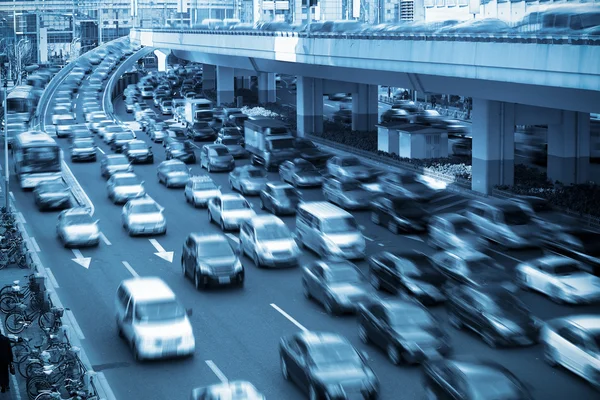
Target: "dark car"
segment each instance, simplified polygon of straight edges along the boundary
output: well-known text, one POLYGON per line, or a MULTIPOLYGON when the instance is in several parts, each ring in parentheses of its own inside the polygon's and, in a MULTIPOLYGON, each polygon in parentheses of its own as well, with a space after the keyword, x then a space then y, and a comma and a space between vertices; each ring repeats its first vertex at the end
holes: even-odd
POLYGON ((359 181, 350 179, 341 179, 329 178, 323 182, 322 189, 324 199, 339 206, 344 209, 349 210, 360 210, 368 208, 371 200, 373 196, 372 193, 364 189, 359 181))
POLYGON ((317 167, 324 167, 326 163, 329 158, 333 157, 333 154, 327 152, 320 149, 311 141, 307 139, 301 138, 296 138, 294 141, 294 146, 297 151, 300 158, 310 162, 317 167))
POLYGON ((39 210, 49 210, 69 208, 71 206, 70 199, 70 190, 62 180, 54 180, 56 181, 41 182, 35 186, 34 193, 35 203, 39 210))
POLYGON ((279 172, 280 178, 283 182, 287 182, 291 184, 295 187, 312 187, 321 186, 323 182, 323 176, 312 163, 302 158, 297 158, 292 160, 281 163, 279 167, 279 172))
POLYGON ((386 251, 369 256, 369 271, 371 284, 378 290, 385 289, 393 293, 402 293, 407 294, 417 299, 424 304, 435 304, 445 301, 445 296, 442 288, 446 281, 446 277, 437 269, 428 256, 420 252, 393 253, 386 251))
POLYGON ((537 343, 542 322, 535 318, 521 301, 506 289, 497 286, 482 288, 477 288, 461 285, 450 291, 447 304, 449 321, 452 326, 458 329, 465 327, 475 332, 491 347, 496 347, 501 345, 510 346, 523 346, 537 343))
POLYGON ((464 359, 445 359, 426 364, 424 368, 424 386, 428 399, 451 400, 459 399, 464 400, 534 400, 527 385, 522 382, 506 368, 496 362, 464 359))
POLYGON ((426 231, 430 214, 426 209, 421 206, 418 202, 412 199, 403 197, 395 197, 387 195, 377 197, 370 202, 371 213, 371 220, 373 223, 387 227, 392 233, 397 234, 401 232, 422 232, 426 231))
POLYGON ((438 111, 434 110, 424 110, 416 113, 414 120, 415 123, 425 125, 433 125, 437 126, 443 123, 443 117, 438 111))
POLYGON ((381 123, 410 123, 411 118, 411 114, 407 111, 402 109, 392 109, 387 110, 382 113, 381 118, 381 123))
POLYGON ((176 159, 184 162, 185 163, 193 164, 196 163, 196 158, 193 144, 188 141, 181 142, 177 141, 173 141, 168 143, 166 147, 165 154, 167 160, 176 159))
POLYGON ((560 233, 550 240, 545 241, 544 246, 552 251, 581 262, 584 270, 597 276, 600 276, 600 232, 586 229, 575 229, 568 232, 560 233))
POLYGON ((332 118, 334 122, 345 124, 351 124, 352 122, 352 110, 350 109, 342 108, 342 109, 335 111, 332 118))
POLYGON ((417 104, 415 102, 408 100, 398 100, 392 105, 391 109, 399 109, 404 110, 412 114, 419 112, 419 108, 417 104))
POLYGON ((135 140, 136 138, 134 132, 124 132, 120 133, 116 133, 113 137, 111 141, 111 149, 118 153, 122 152, 123 146, 127 143, 135 140))
POLYGON ((347 261, 323 261, 319 260, 310 263, 303 267, 303 275, 302 279, 303 291, 307 299, 313 299, 323 305, 327 313, 331 315, 339 314, 347 312, 355 312, 360 304, 371 300, 373 296, 362 276, 355 265, 347 261))
POLYGON ((152 147, 147 145, 144 141, 140 140, 135 140, 127 142, 123 145, 122 152, 128 159, 132 163, 153 163, 154 157, 152 151, 152 147))
POLYGON ((454 156, 461 157, 468 157, 468 158, 472 157, 472 140, 468 138, 463 138, 456 141, 452 144, 452 152, 454 156))
POLYGON ((96 147, 92 138, 87 139, 80 139, 73 141, 70 147, 71 153, 71 161, 96 161, 97 156, 96 151, 96 147))
POLYGON ((361 305, 358 314, 358 328, 359 336, 365 345, 370 342, 384 350, 391 363, 395 365, 402 363, 418 363, 433 359, 438 359, 450 352, 451 348, 449 336, 444 331, 439 321, 434 318, 425 307, 417 302, 396 300, 394 301, 377 301, 361 305))
POLYGON ((437 191, 433 189, 421 180, 416 174, 410 172, 402 173, 388 172, 378 176, 377 180, 380 186, 382 192, 400 197, 405 197, 420 201, 421 202, 429 202, 437 193, 437 191))
POLYGON ((337 334, 332 333, 303 331, 281 339, 279 349, 282 374, 284 379, 293 381, 297 385, 313 399, 342 399, 346 398, 359 399, 377 399, 379 390, 379 382, 371 368, 367 365, 365 356, 357 351, 347 339, 337 334))
POLYGON ((296 213, 296 209, 301 200, 301 194, 293 187, 286 183, 267 183, 263 189, 259 192, 260 200, 260 208, 271 212, 276 215, 287 215, 296 213))
POLYGON ((203 140, 213 140, 217 137, 216 133, 209 123, 204 121, 200 121, 188 126, 186 133, 189 139, 196 141, 203 140))
POLYGON ((167 144, 172 143, 170 142, 178 141, 182 142, 188 140, 187 136, 183 128, 175 127, 169 127, 166 132, 166 135, 163 141, 163 147, 165 147, 166 149, 167 144))

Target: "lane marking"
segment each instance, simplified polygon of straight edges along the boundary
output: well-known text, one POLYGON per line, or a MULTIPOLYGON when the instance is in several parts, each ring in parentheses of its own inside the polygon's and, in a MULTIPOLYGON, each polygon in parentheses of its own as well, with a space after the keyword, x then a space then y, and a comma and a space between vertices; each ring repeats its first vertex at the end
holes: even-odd
POLYGON ((522 263, 526 261, 524 261, 519 259, 494 249, 489 249, 490 251, 495 253, 499 255, 510 259, 519 263, 522 263))
POLYGON ((24 224, 26 224, 27 223, 22 213, 20 212, 19 211, 16 215, 16 218, 17 222, 24 224))
POLYGON ((379 246, 383 247, 386 246, 382 243, 378 243, 379 246))
POLYGON ((369 237, 365 236, 364 237, 365 239, 372 242, 375 240, 369 237))
POLYGON ((442 210, 458 205, 465 203, 469 201, 468 199, 462 199, 455 202, 441 206, 432 210, 434 214, 442 210))
POLYGON ((228 383, 228 379, 227 378, 224 374, 216 365, 212 360, 205 360, 205 362, 212 371, 222 383, 228 383))
POLYGON ((324 105, 327 107, 335 108, 335 106, 330 104, 325 103, 324 105))
POLYGON ((140 276, 131 266, 127 261, 122 261, 122 263, 134 277, 139 278, 140 276))
POLYGON ((102 388, 105 393, 105 397, 109 400, 116 400, 116 398, 105 376, 104 372, 98 372, 96 376, 98 381, 102 387, 102 388))
POLYGON ((433 200, 429 202, 430 204, 445 200, 453 197, 457 196, 456 194, 452 193, 433 200))
POLYGON ((112 244, 102 232, 100 232, 100 236, 101 240, 107 245, 110 246, 112 244))
POLYGON ((16 200, 12 191, 10 191, 9 194, 10 197, 13 202, 16 202, 16 200))
POLYGON ((276 304, 272 303, 269 305, 273 308, 286 318, 300 329, 303 331, 307 332, 309 330, 306 328, 296 320, 279 307, 276 304))
POLYGON ((239 243, 239 241, 240 241, 238 237, 237 237, 231 233, 227 233, 226 236, 233 241, 237 243, 239 243))
POLYGON ((96 148, 103 154, 105 154, 104 150, 102 148, 98 147, 96 148))
POLYGON ((75 316, 71 310, 65 310, 65 312, 69 320, 72 329, 73 329, 80 340, 84 340, 85 338, 84 334, 76 320, 75 316))
POLYGON ((34 251, 39 253, 41 250, 35 238, 34 237, 30 237, 30 241, 32 246, 34 250, 34 251))
POLYGON ((48 278, 55 289, 58 289, 60 287, 57 281, 50 268, 45 268, 46 273, 48 278))
POLYGON ((406 235, 403 237, 414 240, 421 242, 424 242, 424 240, 418 236, 416 235, 406 235))

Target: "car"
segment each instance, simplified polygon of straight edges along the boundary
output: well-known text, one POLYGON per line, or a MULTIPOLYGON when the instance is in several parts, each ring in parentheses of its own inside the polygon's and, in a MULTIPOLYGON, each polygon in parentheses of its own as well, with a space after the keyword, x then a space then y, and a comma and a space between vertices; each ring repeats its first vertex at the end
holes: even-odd
POLYGON ((202 168, 206 168, 209 173, 215 171, 232 171, 235 167, 235 161, 233 157, 229 152, 226 146, 222 145, 210 144, 212 145, 204 145, 201 150, 200 164, 202 168))
POLYGON ((196 141, 203 140, 213 140, 218 136, 214 130, 210 125, 209 122, 203 121, 199 121, 187 126, 186 135, 192 140, 196 141))
POLYGON ((166 147, 165 151, 166 159, 169 160, 175 159, 186 163, 192 164, 196 163, 196 158, 194 150, 194 144, 188 141, 182 142, 174 141, 169 143, 166 147))
POLYGON ((600 301, 600 278, 583 271, 580 263, 567 257, 553 255, 549 255, 537 259, 533 259, 517 265, 515 274, 517 283, 521 288, 534 290, 546 295, 555 302, 559 303, 581 304, 594 303, 600 301))
POLYGON ((114 120, 109 119, 104 115, 98 114, 98 116, 91 119, 89 126, 90 130, 94 133, 98 133, 101 138, 100 132, 101 128, 103 128, 107 126, 114 126, 116 125, 114 120))
POLYGON ((154 156, 152 151, 152 147, 147 145, 144 141, 140 140, 132 140, 125 143, 122 148, 122 152, 127 158, 131 163, 148 163, 152 164, 154 161, 154 156))
POLYGON ((517 292, 519 288, 514 282, 512 278, 501 265, 488 255, 471 249, 454 249, 437 253, 431 256, 433 263, 448 279, 449 287, 457 285, 465 285, 475 287, 499 286, 512 292, 517 292))
POLYGON ((240 140, 243 145, 245 141, 243 131, 238 127, 228 122, 224 122, 222 127, 218 129, 218 133, 217 138, 235 138, 240 140))
POLYGON ((227 381, 229 382, 215 384, 205 387, 194 388, 191 395, 191 400, 227 399, 232 400, 264 400, 267 398, 257 390, 250 382, 244 381, 227 381))
POLYGON ((281 181, 290 183, 295 187, 317 187, 322 185, 323 181, 323 177, 313 164, 301 158, 296 158, 296 159, 285 161, 279 165, 279 174, 281 181))
POLYGON ((322 150, 316 146, 313 142, 308 139, 302 138, 295 138, 294 141, 294 146, 298 153, 300 159, 303 159, 318 167, 325 166, 327 160, 334 156, 332 154, 322 150))
POLYGON ((99 245, 100 233, 98 226, 99 220, 94 220, 89 209, 82 207, 75 207, 63 211, 59 214, 56 229, 58 238, 64 247, 72 247, 95 246, 99 245))
POLYGON ((409 198, 389 196, 390 195, 382 195, 374 198, 369 204, 371 211, 370 217, 372 222, 377 225, 385 226, 389 231, 395 234, 402 232, 410 233, 411 232, 426 232, 430 215, 428 211, 418 202, 409 198))
POLYGON ((302 198, 299 192, 292 186, 286 183, 267 183, 259 193, 260 199, 260 208, 263 210, 267 210, 276 215, 292 215, 296 213, 296 208, 300 203, 302 198))
POLYGON ((551 241, 562 233, 568 232, 574 226, 578 225, 577 221, 572 218, 560 212, 556 211, 548 199, 535 196, 520 195, 510 199, 519 205, 532 215, 533 221, 541 228, 544 238, 551 241))
POLYGON ((53 115, 52 120, 54 126, 56 130, 56 135, 58 138, 67 137, 70 135, 71 127, 77 123, 72 113, 67 114, 61 114, 53 115))
POLYGON ((334 156, 327 161, 326 165, 328 174, 335 178, 344 179, 353 179, 361 181, 368 180, 372 174, 370 170, 364 165, 360 161, 357 157, 351 156, 334 156))
POLYGON ((122 226, 128 232, 129 236, 133 236, 145 234, 156 235, 156 234, 163 235, 167 233, 167 222, 164 213, 164 208, 146 194, 145 196, 131 199, 123 206, 121 214, 122 226))
POLYGON ((492 286, 483 288, 461 285, 456 287, 449 293, 447 304, 449 323, 456 329, 468 328, 480 336, 487 345, 493 348, 500 346, 528 346, 537 343, 543 322, 532 315, 525 305, 511 292, 502 287, 492 286))
POLYGON ((206 207, 210 199, 221 195, 220 185, 218 188, 213 180, 208 176, 191 176, 185 187, 184 194, 187 202, 192 204, 196 207, 206 207))
POLYGON ((79 161, 96 161, 97 156, 96 152, 97 148, 92 138, 89 139, 80 139, 73 141, 70 147, 70 157, 72 162, 79 161))
POLYGON ((115 135, 120 134, 124 134, 125 141, 129 138, 135 139, 135 136, 132 137, 132 133, 127 131, 126 129, 118 125, 115 124, 102 127, 98 130, 98 134, 103 140, 107 144, 111 145, 111 148, 113 148, 112 143, 115 135))
POLYGON ((379 381, 373 371, 367 364, 366 355, 360 352, 345 338, 336 333, 305 331, 281 338, 279 347, 280 363, 283 376, 285 380, 290 380, 300 387, 303 391, 308 393, 310 399, 320 399, 324 398, 335 399, 343 398, 378 399, 379 381), (324 375, 322 371, 328 371, 324 375), (348 379, 350 375, 352 379, 348 379))
POLYGON ((120 172, 112 174, 107 183, 107 191, 108 197, 114 204, 122 204, 132 199, 145 196, 146 192, 144 186, 144 181, 140 181, 138 177, 134 173, 126 172, 120 172))
POLYGON ((540 334, 540 340, 544 347, 544 359, 552 367, 561 366, 580 376, 592 385, 595 389, 600 389, 600 377, 597 373, 600 369, 600 317, 596 314, 578 314, 547 321, 540 334))
POLYGON ((247 165, 242 167, 236 167, 229 175, 229 185, 232 190, 236 190, 245 195, 258 195, 268 181, 267 174, 265 170, 251 165, 247 165))
POLYGON ((235 158, 244 158, 248 156, 248 153, 242 145, 243 141, 238 137, 226 137, 224 138, 220 137, 213 143, 226 146, 231 155, 235 158))
POLYGON ((124 131, 126 132, 115 133, 110 140, 111 148, 115 152, 119 153, 123 150, 123 146, 127 143, 136 140, 136 135, 131 131, 124 131))
POLYGON ((255 213, 252 207, 242 195, 236 194, 221 194, 220 196, 212 198, 208 201, 208 219, 210 223, 214 222, 219 224, 222 230, 222 231, 239 229, 243 221, 248 220, 254 217, 255 213))
POLYGON ((123 172, 133 172, 133 168, 130 162, 125 155, 105 155, 101 161, 101 176, 107 179, 111 176, 116 173, 123 172))
POLYGON ((359 181, 348 179, 341 180, 339 179, 331 178, 324 181, 322 187, 322 191, 324 199, 347 210, 359 210, 368 208, 373 195, 362 187, 359 181))
POLYGON ((150 85, 145 85, 140 88, 140 92, 143 99, 147 99, 152 98, 153 93, 154 91, 154 87, 150 85))
POLYGON ((396 109, 390 108, 392 109, 385 110, 381 115, 380 119, 381 123, 410 123, 412 118, 410 113, 408 111, 401 109, 396 109))
POLYGON ((451 250, 456 248, 461 249, 469 248, 480 252, 486 248, 486 241, 477 233, 473 224, 469 219, 462 215, 457 213, 446 213, 438 215, 431 216, 428 225, 428 235, 427 244, 431 247, 435 249, 451 250))
POLYGON ((174 141, 180 141, 182 142, 187 140, 187 136, 185 132, 184 128, 180 127, 172 126, 173 125, 169 126, 165 133, 165 137, 163 140, 163 147, 166 147, 167 143, 174 141))
POLYGON ((255 216, 242 222, 240 227, 239 244, 239 254, 246 255, 251 258, 256 266, 260 268, 265 267, 292 267, 298 265, 298 259, 300 255, 300 251, 290 231, 280 218, 272 215, 264 215, 260 216, 255 216))
POLYGON ((71 207, 71 201, 70 199, 71 193, 67 185, 60 178, 55 180, 47 181, 42 181, 35 186, 34 195, 35 203, 39 210, 51 210, 69 208, 71 207))
POLYGON ((413 122, 417 124, 428 125, 438 125, 443 123, 443 117, 438 111, 434 110, 424 110, 417 112, 414 116, 413 122))
POLYGON ((446 278, 435 266, 427 255, 418 251, 406 252, 395 252, 383 251, 371 255, 368 260, 370 281, 373 287, 378 290, 385 290, 414 298, 426 305, 434 305, 445 301, 446 297, 443 290, 446 278))
POLYGON ((424 366, 423 385, 428 399, 496 400, 499 393, 505 399, 534 400, 528 385, 519 380, 515 375, 499 363, 491 361, 463 357, 432 361, 424 366))
POLYGON ((93 137, 92 133, 88 127, 84 124, 77 124, 70 127, 70 133, 69 138, 71 142, 81 139, 88 139, 93 137))
POLYGON ((155 122, 148 125, 146 132, 148 133, 150 139, 154 142, 158 142, 162 143, 166 136, 167 125, 162 122, 155 122))
POLYGON ((344 124, 348 124, 348 125, 352 123, 353 115, 352 110, 347 108, 340 108, 333 113, 332 118, 333 122, 344 124))
POLYGON ((402 363, 411 364, 423 363, 442 358, 452 350, 450 339, 443 326, 424 306, 417 302, 409 300, 391 300, 385 301, 377 300, 361 304, 358 310, 358 333, 361 340, 364 344, 372 343, 384 350, 389 360, 394 366, 402 363))
POLYGON ((600 232, 594 230, 582 228, 575 228, 566 232, 562 232, 557 235, 551 240, 543 240, 544 247, 555 253, 568 257, 581 262, 581 268, 590 273, 596 276, 600 276, 600 232))
POLYGON ((90 112, 85 114, 85 119, 88 124, 91 125, 90 128, 94 133, 95 131, 92 127, 95 123, 107 120, 109 119, 104 111, 97 111, 95 112, 90 112))
POLYGON ((409 172, 400 173, 392 172, 388 172, 382 174, 377 177, 377 181, 381 188, 380 191, 386 193, 396 196, 409 198, 425 203, 430 201, 439 193, 421 180, 415 173, 409 172))
POLYGON ((245 271, 241 261, 229 242, 228 238, 223 234, 211 234, 191 233, 187 237, 184 243, 181 259, 182 271, 185 278, 193 279, 194 285, 197 289, 205 288, 213 284, 224 285, 234 284, 240 287, 244 286, 245 271))
POLYGON ((189 169, 184 162, 177 160, 168 160, 160 163, 157 169, 157 175, 159 183, 163 183, 167 188, 176 187, 185 187, 190 177, 189 169))
POLYGON ((332 260, 328 261, 318 260, 307 263, 302 269, 302 281, 303 293, 308 300, 313 299, 323 305, 327 314, 332 315, 356 312, 360 304, 371 301, 374 297, 355 265, 345 260, 338 261, 332 260))
POLYGON ((169 99, 164 99, 160 104, 160 109, 162 114, 165 115, 172 115, 173 113, 173 101, 169 99))

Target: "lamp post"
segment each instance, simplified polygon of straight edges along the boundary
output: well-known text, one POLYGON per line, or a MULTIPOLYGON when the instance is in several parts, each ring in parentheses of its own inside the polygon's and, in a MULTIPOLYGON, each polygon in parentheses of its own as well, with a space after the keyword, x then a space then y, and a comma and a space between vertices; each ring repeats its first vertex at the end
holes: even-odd
POLYGON ((10 198, 9 197, 9 176, 8 153, 8 121, 7 98, 7 89, 8 85, 7 78, 5 74, 5 64, 7 60, 7 57, 5 53, 0 53, 0 80, 3 80, 3 93, 4 115, 4 140, 5 162, 5 206, 7 213, 10 210, 9 205, 10 198))

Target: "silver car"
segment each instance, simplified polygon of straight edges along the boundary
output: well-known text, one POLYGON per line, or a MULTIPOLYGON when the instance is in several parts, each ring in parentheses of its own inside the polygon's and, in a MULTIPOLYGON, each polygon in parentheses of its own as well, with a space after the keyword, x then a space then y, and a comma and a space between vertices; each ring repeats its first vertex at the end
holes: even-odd
POLYGON ((87 160, 96 161, 96 147, 92 138, 89 139, 80 139, 73 141, 73 142, 70 148, 71 154, 71 161, 78 161, 87 160))
POLYGON ((257 216, 243 222, 240 229, 239 246, 240 253, 251 257, 257 267, 286 267, 297 266, 299 261, 300 251, 291 232, 280 218, 272 215, 264 215, 262 216, 257 216))
POLYGON ((98 225, 99 220, 94 220, 87 208, 79 207, 75 207, 61 212, 58 217, 57 230, 57 236, 60 241, 65 247, 86 246, 95 246, 99 244, 100 236, 98 225))
POLYGON ((160 105, 161 113, 164 115, 172 115, 173 113, 173 101, 171 100, 164 100, 160 105))
POLYGON ((114 136, 118 133, 124 133, 126 132, 124 128, 118 125, 114 124, 113 125, 109 125, 105 126, 99 128, 98 133, 98 134, 103 140, 106 144, 110 144, 114 136))
POLYGON ((468 218, 459 214, 450 213, 440 215, 431 217, 428 230, 429 234, 428 243, 433 248, 440 248, 446 250, 457 248, 464 249, 483 250, 486 245, 485 240, 476 232, 476 228, 468 218))
POLYGON ((157 204, 154 200, 147 196, 139 198, 131 199, 125 204, 122 210, 122 224, 130 236, 145 234, 166 234, 167 230, 167 226, 166 219, 164 215, 164 208, 157 204))
POLYGON ((185 188, 184 193, 187 202, 192 204, 196 207, 206 207, 210 199, 221 195, 220 187, 217 187, 212 179, 208 176, 193 176, 188 181, 185 188))
POLYGON ((236 190, 244 194, 257 195, 264 187, 268 181, 267 172, 263 169, 250 165, 235 168, 229 175, 229 182, 231 190, 236 190))
POLYGON ((139 180, 137 176, 133 173, 114 173, 108 181, 107 186, 108 197, 116 204, 124 203, 132 199, 141 197, 146 194, 143 184, 145 183, 139 180))
POLYGON ((345 209, 350 210, 364 209, 368 207, 370 202, 373 197, 372 193, 362 188, 359 181, 353 180, 346 180, 342 181, 335 179, 329 179, 323 182, 322 190, 325 200, 329 201, 345 209))
POLYGON ((185 187, 190 177, 189 169, 183 161, 175 160, 168 160, 160 163, 157 170, 157 175, 159 182, 164 184, 167 188, 174 187, 185 187))
POLYGON ((247 156, 248 154, 245 148, 243 147, 239 138, 231 137, 224 138, 219 138, 213 143, 220 144, 226 146, 230 154, 235 158, 242 158, 247 156))
POLYGON ((362 164, 358 158, 353 156, 334 156, 327 161, 327 171, 331 176, 342 179, 353 179, 363 181, 368 180, 372 175, 372 174, 368 167, 362 164))
POLYGON ((238 194, 223 194, 208 201, 208 221, 218 223, 223 231, 230 230, 239 229, 242 222, 250 219, 254 217, 255 213, 251 206, 244 197, 238 194))
POLYGON ((53 119, 53 123, 56 129, 56 136, 60 138, 63 137, 68 137, 70 133, 71 126, 75 125, 77 122, 72 114, 60 114, 58 115, 54 115, 52 119, 53 119))

